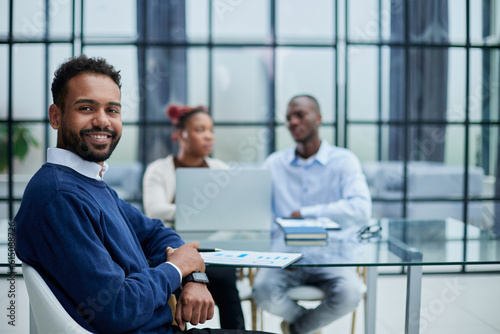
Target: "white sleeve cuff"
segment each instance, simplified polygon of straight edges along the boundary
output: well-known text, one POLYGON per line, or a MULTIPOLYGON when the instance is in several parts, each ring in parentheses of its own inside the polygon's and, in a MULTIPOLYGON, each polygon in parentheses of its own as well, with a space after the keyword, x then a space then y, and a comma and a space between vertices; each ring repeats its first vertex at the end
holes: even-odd
POLYGON ((182 281, 182 273, 180 269, 174 264, 170 262, 166 261, 168 262, 165 262, 171 265, 176 269, 179 274, 179 286, 181 285, 182 281))

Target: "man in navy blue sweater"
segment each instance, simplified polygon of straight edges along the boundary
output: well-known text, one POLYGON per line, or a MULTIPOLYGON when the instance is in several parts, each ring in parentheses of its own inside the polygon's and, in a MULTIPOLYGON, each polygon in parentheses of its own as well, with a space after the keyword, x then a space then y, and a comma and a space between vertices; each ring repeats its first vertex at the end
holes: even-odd
MULTIPOLYGON (((173 230, 164 227, 161 221, 149 219, 131 205, 125 202, 102 180, 108 167, 105 163, 118 143, 122 132, 120 74, 102 58, 87 58, 83 55, 61 65, 56 72, 52 87, 54 103, 49 108, 50 125, 57 131, 57 148, 48 149, 48 160, 32 178, 25 191, 19 211, 15 218, 17 243, 16 250, 19 258, 34 267, 42 276, 68 313, 82 326, 92 332, 113 333, 183 333, 186 321, 196 325, 213 317, 214 302, 206 286, 195 272, 204 272, 205 268, 203 260, 197 251, 199 244, 195 242, 185 244, 173 230), (169 296, 182 285, 175 318, 180 327, 172 326, 173 318, 168 303, 169 296)), ((186 332, 193 333, 252 333, 243 331, 196 329, 186 332)))

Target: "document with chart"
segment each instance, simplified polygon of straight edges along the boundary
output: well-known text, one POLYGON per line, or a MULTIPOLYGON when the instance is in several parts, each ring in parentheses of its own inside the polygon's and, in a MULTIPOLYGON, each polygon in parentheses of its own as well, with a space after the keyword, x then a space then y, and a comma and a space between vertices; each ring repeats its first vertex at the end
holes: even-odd
POLYGON ((284 268, 301 258, 302 254, 300 253, 290 253, 268 252, 242 251, 224 251, 200 253, 206 264, 216 264, 240 267, 273 267, 284 268))

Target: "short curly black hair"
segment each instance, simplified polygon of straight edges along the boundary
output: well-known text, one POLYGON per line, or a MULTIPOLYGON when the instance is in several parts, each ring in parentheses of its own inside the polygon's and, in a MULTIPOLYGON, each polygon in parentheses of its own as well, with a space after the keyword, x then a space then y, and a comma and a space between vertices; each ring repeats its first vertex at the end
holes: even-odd
POLYGON ((74 77, 82 73, 91 73, 104 75, 110 77, 121 89, 121 78, 120 71, 118 71, 104 59, 99 57, 90 58, 83 54, 79 56, 71 58, 64 62, 54 73, 54 79, 51 88, 54 105, 55 104, 63 110, 64 110, 64 101, 68 93, 68 82, 74 77))

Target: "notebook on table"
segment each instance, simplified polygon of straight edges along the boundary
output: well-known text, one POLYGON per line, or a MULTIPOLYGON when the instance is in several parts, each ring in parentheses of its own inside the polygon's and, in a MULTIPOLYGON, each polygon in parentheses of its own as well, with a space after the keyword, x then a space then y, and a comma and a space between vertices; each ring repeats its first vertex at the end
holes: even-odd
POLYGON ((176 205, 175 228, 179 232, 188 231, 270 231, 272 220, 271 204, 272 182, 270 171, 258 169, 240 169, 218 170, 206 168, 177 168, 176 173, 176 188, 175 201, 176 205))

